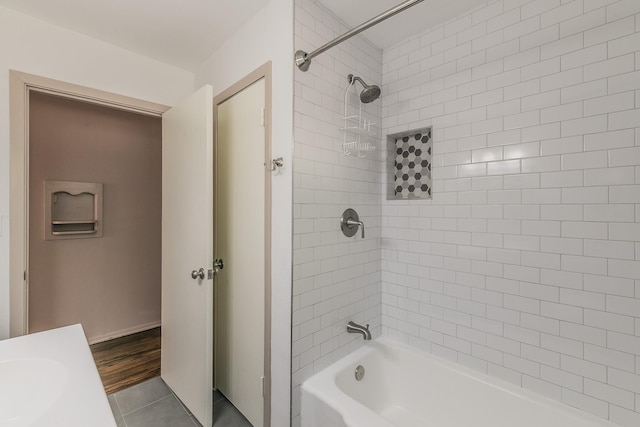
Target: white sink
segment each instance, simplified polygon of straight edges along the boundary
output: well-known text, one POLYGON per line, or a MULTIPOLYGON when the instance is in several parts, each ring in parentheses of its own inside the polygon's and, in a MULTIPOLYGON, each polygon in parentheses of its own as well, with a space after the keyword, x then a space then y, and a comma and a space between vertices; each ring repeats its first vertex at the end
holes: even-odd
POLYGON ((54 426, 75 427, 117 427, 83 331, 79 324, 52 330, 0 341, 0 427, 50 427, 54 426))
POLYGON ((53 360, 41 358, 29 358, 5 361, 0 361, 0 419, 0 426, 28 425, 37 419, 51 407, 63 392, 67 384, 68 378, 67 368, 59 362, 53 360))

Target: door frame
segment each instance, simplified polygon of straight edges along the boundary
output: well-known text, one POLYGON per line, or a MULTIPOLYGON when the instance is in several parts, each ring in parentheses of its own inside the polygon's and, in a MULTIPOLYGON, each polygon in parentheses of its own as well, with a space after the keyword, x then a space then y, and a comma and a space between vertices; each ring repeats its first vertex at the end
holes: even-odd
MULTIPOLYGON (((265 234, 264 239, 265 268, 264 275, 264 352, 263 427, 271 426, 271 316, 272 294, 271 272, 272 210, 272 172, 265 174, 264 190, 265 194, 264 219, 265 234)), ((213 121, 214 125, 214 170, 218 143, 218 106, 224 102, 261 79, 265 79, 265 105, 264 120, 265 142, 265 168, 271 165, 272 147, 272 62, 268 61, 240 80, 214 97, 213 103, 214 113, 213 121)), ((217 187, 216 176, 214 172, 214 192, 217 187)))
POLYGON ((141 100, 100 90, 47 78, 10 69, 10 248, 10 283, 10 338, 28 333, 28 279, 27 275, 29 263, 28 248, 29 183, 28 177, 29 171, 29 91, 36 91, 127 111, 158 117, 168 110, 168 106, 141 100))

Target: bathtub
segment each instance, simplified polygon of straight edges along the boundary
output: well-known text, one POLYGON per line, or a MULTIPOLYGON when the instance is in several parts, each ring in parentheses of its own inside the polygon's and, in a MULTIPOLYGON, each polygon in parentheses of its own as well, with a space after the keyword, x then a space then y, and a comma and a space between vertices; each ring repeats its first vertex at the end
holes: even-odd
POLYGON ((590 427, 615 427, 612 423, 502 381, 465 368, 411 348, 386 338, 378 338, 308 379, 302 384, 301 427, 590 427), (360 365, 365 368, 364 376, 359 382, 355 377, 355 370, 360 365))

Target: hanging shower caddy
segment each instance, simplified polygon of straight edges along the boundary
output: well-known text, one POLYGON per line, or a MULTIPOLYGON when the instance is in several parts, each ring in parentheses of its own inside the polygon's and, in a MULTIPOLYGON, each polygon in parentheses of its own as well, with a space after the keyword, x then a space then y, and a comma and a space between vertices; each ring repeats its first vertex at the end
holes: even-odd
POLYGON ((363 113, 363 103, 359 97, 356 97, 358 105, 354 107, 350 108, 349 101, 349 90, 354 84, 354 80, 350 74, 349 79, 349 84, 345 90, 344 101, 344 106, 343 125, 340 130, 343 132, 343 142, 342 147, 344 155, 351 155, 359 157, 365 157, 367 151, 376 151, 376 146, 373 142, 377 137, 377 132, 376 123, 369 119, 367 119, 363 113))

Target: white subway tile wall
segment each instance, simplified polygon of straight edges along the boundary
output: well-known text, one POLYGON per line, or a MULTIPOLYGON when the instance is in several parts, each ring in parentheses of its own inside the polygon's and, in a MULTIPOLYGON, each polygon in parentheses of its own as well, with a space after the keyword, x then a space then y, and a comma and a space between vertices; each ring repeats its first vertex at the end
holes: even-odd
MULTIPOLYGON (((347 334, 346 327, 349 320, 369 325, 373 335, 379 337, 381 329, 381 259, 380 238, 384 164, 381 160, 384 151, 366 152, 366 157, 345 156, 342 149, 343 135, 340 130, 343 124, 345 90, 348 85, 347 74, 354 74, 370 84, 382 84, 382 51, 361 37, 356 37, 314 58, 308 72, 295 72, 295 100, 294 195, 292 365, 292 426, 300 426, 300 385, 307 378, 352 351, 363 343, 361 335, 347 334), (354 208, 365 225, 365 240, 358 233, 349 239, 342 234, 339 221, 343 211, 349 207, 354 208)), ((309 52, 348 30, 332 13, 312 0, 296 0, 295 19, 295 47, 309 52)), ((381 100, 364 105, 364 115, 381 127, 381 100)), ((396 66, 405 72, 411 72, 405 62, 396 66)), ((374 141, 379 149, 383 147, 379 141, 374 141)))
MULTIPOLYGON (((371 324, 374 331, 511 382, 625 426, 640 426, 640 0, 498 0, 381 52, 359 36, 316 57, 308 73, 296 71, 295 98, 293 366, 292 426, 299 426, 300 386, 303 380, 360 345, 362 339, 345 333, 347 319, 371 324), (387 161, 383 150, 362 159, 342 156, 340 126, 346 77, 350 72, 382 87, 382 98, 366 108, 383 127, 378 148, 384 148, 384 135, 433 126, 433 200, 385 200, 387 161), (338 230, 338 219, 345 207, 357 208, 367 228, 367 239, 345 238, 338 230)), ((314 0, 296 0, 296 48, 309 51, 349 29, 314 0)))
POLYGON ((382 333, 626 426, 640 426, 640 71, 640 0, 500 0, 383 51, 383 134, 434 125, 433 201, 382 201, 382 333), (418 119, 402 120, 416 109, 418 119), (397 72, 404 67, 411 70, 405 76, 397 72))

